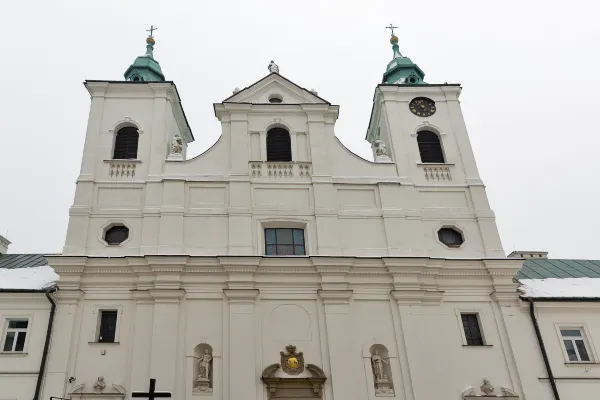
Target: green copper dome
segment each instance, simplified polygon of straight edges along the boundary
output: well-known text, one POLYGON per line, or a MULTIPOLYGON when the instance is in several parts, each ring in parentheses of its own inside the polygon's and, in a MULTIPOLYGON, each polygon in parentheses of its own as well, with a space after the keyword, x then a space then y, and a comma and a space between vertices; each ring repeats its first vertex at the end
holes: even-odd
POLYGON ((383 76, 383 83, 388 84, 421 84, 426 83, 423 81, 425 73, 420 68, 407 57, 401 55, 398 44, 398 37, 392 34, 390 41, 393 49, 393 60, 388 63, 386 71, 383 76))
POLYGON ((153 56, 153 47, 155 42, 152 36, 149 36, 146 40, 147 45, 146 48, 146 53, 142 56, 137 57, 133 64, 128 68, 124 74, 125 79, 128 81, 164 81, 165 79, 160 66, 153 56))

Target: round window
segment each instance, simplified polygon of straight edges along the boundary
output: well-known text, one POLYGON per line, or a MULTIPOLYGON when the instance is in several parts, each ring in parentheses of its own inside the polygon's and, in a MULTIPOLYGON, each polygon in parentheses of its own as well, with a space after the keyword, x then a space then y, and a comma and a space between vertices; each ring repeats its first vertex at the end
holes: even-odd
POLYGON ((269 97, 269 102, 272 103, 277 104, 282 103, 283 100, 281 96, 279 95, 272 95, 270 96, 269 97))
POLYGON ((124 242, 128 238, 129 234, 129 229, 125 226, 121 225, 117 225, 110 228, 106 230, 105 235, 105 241, 110 245, 118 245, 124 242))

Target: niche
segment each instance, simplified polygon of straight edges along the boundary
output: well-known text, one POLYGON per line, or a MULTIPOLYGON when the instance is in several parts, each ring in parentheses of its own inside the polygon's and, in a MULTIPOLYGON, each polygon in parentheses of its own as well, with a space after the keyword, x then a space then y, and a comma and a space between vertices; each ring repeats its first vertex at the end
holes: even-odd
POLYGON ((371 364, 375 388, 375 395, 383 397, 394 397, 394 387, 389 355, 387 348, 381 344, 375 344, 370 347, 370 352, 371 364))
POLYGON ((196 346, 194 350, 194 363, 193 374, 194 378, 193 383, 193 394, 211 394, 213 391, 213 348, 208 344, 204 343, 196 346))

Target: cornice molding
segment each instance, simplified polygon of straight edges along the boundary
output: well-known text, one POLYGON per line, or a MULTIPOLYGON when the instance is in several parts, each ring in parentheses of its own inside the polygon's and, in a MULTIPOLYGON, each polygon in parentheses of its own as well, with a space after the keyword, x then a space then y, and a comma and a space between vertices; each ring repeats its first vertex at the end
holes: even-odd
POLYGON ((319 289, 317 292, 319 297, 322 299, 325 304, 348 304, 353 294, 353 290, 329 290, 319 289))
POLYGON ((224 295, 231 301, 229 302, 236 301, 249 301, 254 302, 259 295, 260 291, 257 289, 223 289, 224 295))

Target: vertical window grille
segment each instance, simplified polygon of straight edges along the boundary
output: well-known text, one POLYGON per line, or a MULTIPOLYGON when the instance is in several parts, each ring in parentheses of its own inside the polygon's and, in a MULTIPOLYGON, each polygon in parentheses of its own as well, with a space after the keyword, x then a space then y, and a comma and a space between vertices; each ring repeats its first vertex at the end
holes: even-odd
POLYGON ((466 343, 470 346, 483 346, 484 344, 478 317, 477 313, 461 313, 461 318, 465 335, 466 343))
POLYGON ((292 161, 290 133, 288 131, 282 128, 273 128, 268 131, 266 139, 267 155, 267 161, 292 161))
POLYGON ((117 319, 117 310, 101 310, 100 313, 100 325, 99 329, 98 342, 113 343, 115 342, 116 327, 117 319))
POLYGON ((435 133, 430 131, 420 131, 417 135, 417 141, 422 163, 445 163, 444 157, 440 140, 439 136, 435 133))
POLYGON ((124 127, 118 131, 115 140, 114 148, 113 159, 136 159, 137 157, 139 134, 137 128, 133 127, 124 127))

